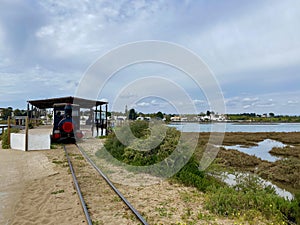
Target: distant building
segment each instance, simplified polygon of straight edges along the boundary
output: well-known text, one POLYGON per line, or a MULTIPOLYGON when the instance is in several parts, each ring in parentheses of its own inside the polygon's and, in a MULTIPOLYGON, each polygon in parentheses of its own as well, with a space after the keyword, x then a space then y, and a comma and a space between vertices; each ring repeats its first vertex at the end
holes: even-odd
POLYGON ((170 120, 174 122, 178 122, 181 121, 181 117, 177 116, 173 116, 175 117, 171 117, 170 120))
POLYGON ((114 120, 119 121, 123 121, 127 120, 127 117, 125 116, 114 116, 114 120))
POLYGON ((199 116, 197 117, 197 121, 213 121, 220 122, 225 121, 227 120, 225 115, 221 114, 222 115, 216 114, 210 114, 212 115, 199 116))

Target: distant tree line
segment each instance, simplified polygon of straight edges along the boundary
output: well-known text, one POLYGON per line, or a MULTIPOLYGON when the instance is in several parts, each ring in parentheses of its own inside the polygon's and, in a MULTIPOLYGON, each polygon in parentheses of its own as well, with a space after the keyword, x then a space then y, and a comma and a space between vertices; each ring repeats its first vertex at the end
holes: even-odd
POLYGON ((1 112, 0 119, 3 120, 7 120, 9 116, 24 116, 28 113, 27 112, 26 110, 15 109, 14 111, 12 107, 7 107, 9 108, 1 108, 1 112))
POLYGON ((252 113, 233 114, 227 114, 227 118, 232 121, 242 121, 261 122, 300 122, 300 116, 279 115, 274 115, 276 114, 271 112, 269 113, 260 114, 252 113))
MULTIPOLYGON (((231 121, 235 121, 256 122, 300 122, 300 116, 279 115, 275 115, 275 113, 271 112, 269 113, 259 114, 255 113, 251 113, 231 114, 226 114, 227 119, 231 121)), ((138 112, 134 109, 133 108, 128 111, 128 112, 127 116, 129 120, 134 120, 138 117, 147 117, 161 119, 165 118, 167 122, 169 122, 171 117, 178 116, 177 114, 167 114, 160 111, 156 113, 148 113, 138 112)), ((216 112, 207 110, 206 112, 202 112, 197 115, 199 116, 210 116, 218 114, 216 112)), ((192 118, 196 115, 190 115, 188 114, 184 116, 188 116, 192 118)))

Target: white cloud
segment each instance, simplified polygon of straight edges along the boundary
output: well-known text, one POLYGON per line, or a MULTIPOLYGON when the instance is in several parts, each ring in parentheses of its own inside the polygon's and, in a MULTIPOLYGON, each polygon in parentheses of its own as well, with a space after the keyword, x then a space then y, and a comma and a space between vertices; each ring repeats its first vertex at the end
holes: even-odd
POLYGON ((242 101, 245 102, 252 102, 253 103, 258 101, 260 99, 256 97, 252 98, 246 97, 247 98, 243 98, 242 101))
POLYGON ((150 32, 145 29, 151 17, 160 7, 161 2, 156 1, 72 1, 71 5, 69 1, 49 1, 41 1, 45 10, 49 12, 51 16, 50 23, 40 28, 36 33, 40 45, 45 46, 45 51, 53 48, 57 50, 54 54, 56 58, 77 57, 94 57, 91 61, 107 50, 127 41, 137 40, 146 33, 150 32))
POLYGON ((193 100, 194 104, 202 104, 206 103, 206 101, 199 99, 195 99, 193 100))
POLYGON ((137 103, 137 106, 143 107, 148 106, 150 106, 150 103, 146 102, 139 102, 141 103, 137 103))
MULTIPOLYGON (((266 110, 291 111, 290 106, 299 107, 299 95, 291 95, 288 91, 293 83, 294 90, 298 88, 295 84, 299 81, 300 55, 300 32, 298 28, 300 19, 300 2, 290 0, 259 1, 243 3, 232 1, 221 3, 194 1, 177 2, 140 0, 136 1, 75 0, 71 2, 64 0, 47 0, 37 2, 29 6, 21 1, 3 1, 0 11, 0 79, 4 79, 6 83, 1 82, 0 98, 5 98, 23 100, 29 94, 37 98, 41 95, 52 95, 66 93, 72 94, 79 80, 81 75, 92 62, 107 51, 124 43, 146 39, 159 39, 178 43, 187 47, 204 58, 208 65, 212 68, 220 82, 221 86, 226 86, 230 93, 225 101, 228 109, 232 111, 255 110, 261 111, 266 110), (242 87, 247 85, 252 90, 252 94, 245 94, 242 87), (261 83, 265 83, 262 94, 255 94, 261 83), (11 9, 15 9, 15 14, 9 14, 11 9), (11 89, 21 91, 13 93, 11 89), (279 87, 278 93, 273 92, 279 87)), ((170 70, 151 69, 144 67, 141 71, 152 75, 156 72, 170 72, 176 82, 187 91, 195 105, 202 111, 206 110, 206 102, 201 99, 203 95, 198 88, 180 74, 170 70)), ((160 101, 140 101, 141 106, 158 107, 166 107, 160 101)), ((120 79, 116 79, 109 87, 117 92, 123 87, 120 79)), ((175 93, 166 88, 160 92, 165 96, 170 95, 177 97, 175 93)), ((125 98, 134 98, 134 92, 119 96, 125 98)), ((176 99, 181 106, 187 104, 180 99, 176 99)), ((134 71, 137 79, 141 73, 134 71)), ((129 79, 129 76, 123 76, 121 80, 129 79)))
POLYGON ((120 98, 129 99, 138 97, 135 93, 127 92, 123 94, 120 96, 120 98))
POLYGON ((288 100, 287 103, 290 104, 299 104, 299 101, 295 100, 288 100))
POLYGON ((300 91, 295 92, 275 93, 270 93, 262 95, 256 96, 246 96, 248 97, 238 96, 234 97, 225 99, 225 103, 227 108, 227 112, 232 113, 252 112, 259 113, 266 113, 273 112, 277 114, 287 114, 294 115, 298 114, 296 107, 299 107, 300 97, 300 91), (293 98, 295 100, 286 100, 293 98), (247 101, 251 99, 252 101, 247 101))
MULTIPOLYGON (((270 1, 265 2, 260 2, 257 7, 251 8, 250 12, 236 15, 219 22, 213 25, 208 29, 200 32, 189 40, 195 45, 197 45, 201 55, 204 56, 208 63, 217 75, 225 74, 235 74, 239 72, 248 71, 264 70, 295 65, 299 65, 300 61, 300 45, 299 41, 300 36, 300 32, 298 28, 298 21, 300 21, 300 3, 295 1, 270 1)), ((226 78, 219 77, 223 82, 239 79, 243 79, 243 77, 230 77, 227 75, 226 78)))

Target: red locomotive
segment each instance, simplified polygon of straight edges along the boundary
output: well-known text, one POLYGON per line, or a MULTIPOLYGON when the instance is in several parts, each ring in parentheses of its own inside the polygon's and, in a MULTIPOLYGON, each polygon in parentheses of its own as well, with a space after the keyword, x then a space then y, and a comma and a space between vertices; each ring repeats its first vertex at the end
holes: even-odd
POLYGON ((52 137, 52 141, 55 142, 74 142, 78 139, 80 139, 83 137, 83 133, 80 130, 80 109, 79 105, 66 103, 59 103, 53 105, 54 120, 52 137))

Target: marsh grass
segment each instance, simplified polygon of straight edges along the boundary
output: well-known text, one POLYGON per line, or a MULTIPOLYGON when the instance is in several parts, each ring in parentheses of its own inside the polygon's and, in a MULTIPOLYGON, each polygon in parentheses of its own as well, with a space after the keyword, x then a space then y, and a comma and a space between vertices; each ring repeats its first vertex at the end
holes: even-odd
MULTIPOLYGON (((233 187, 229 187, 219 180, 211 176, 206 172, 199 170, 199 160, 202 156, 204 151, 208 145, 210 133, 201 133, 198 140, 198 144, 193 155, 185 165, 170 180, 170 182, 178 182, 188 186, 196 187, 200 191, 204 193, 206 200, 206 209, 215 214, 237 219, 240 221, 259 221, 259 220, 271 222, 275 224, 300 223, 300 195, 296 193, 294 199, 290 201, 281 197, 277 196, 272 188, 263 186, 253 177, 241 178, 237 185, 233 187)), ((300 176, 300 160, 294 157, 290 159, 281 160, 271 163, 235 150, 227 150, 221 149, 215 161, 209 168, 209 172, 220 169, 224 170, 245 171, 255 172, 265 178, 298 185, 297 181, 300 176)), ((268 139, 277 140, 289 145, 299 145, 300 133, 293 133, 226 133, 224 139, 223 145, 231 145, 254 146, 259 142, 268 139)), ((172 151, 169 147, 165 149, 167 154, 163 154, 162 158, 155 156, 159 151, 154 153, 149 157, 137 154, 130 149, 126 150, 113 134, 108 136, 105 145, 106 148, 115 159, 134 165, 147 165, 152 164, 167 157, 172 151)), ((176 146, 177 132, 173 131, 169 139, 164 139, 164 144, 168 142, 167 146, 176 146)), ((147 135, 146 131, 138 132, 143 128, 143 124, 139 124, 134 127, 133 132, 139 135, 147 135)), ((163 205, 156 208, 160 216, 166 217, 168 213, 163 205)), ((183 216, 186 221, 191 216, 191 212, 187 207, 186 212, 183 216)), ((189 196, 182 196, 182 201, 189 201, 189 196)), ((291 154, 285 148, 285 156, 291 154)), ((200 213, 197 217, 204 218, 200 213)))
POLYGON ((237 185, 233 187, 224 186, 217 188, 213 187, 208 193, 207 196, 206 208, 214 213, 232 218, 237 217, 242 217, 249 221, 253 220, 257 217, 263 217, 270 221, 281 224, 294 223, 300 223, 299 196, 296 196, 294 200, 290 201, 276 195, 274 189, 269 186, 265 187, 253 176, 249 175, 249 177, 241 177, 237 185))
POLYGON ((269 153, 276 156, 291 157, 291 156, 294 157, 300 158, 300 145, 291 146, 289 145, 282 148, 279 148, 275 147, 270 150, 269 153))

